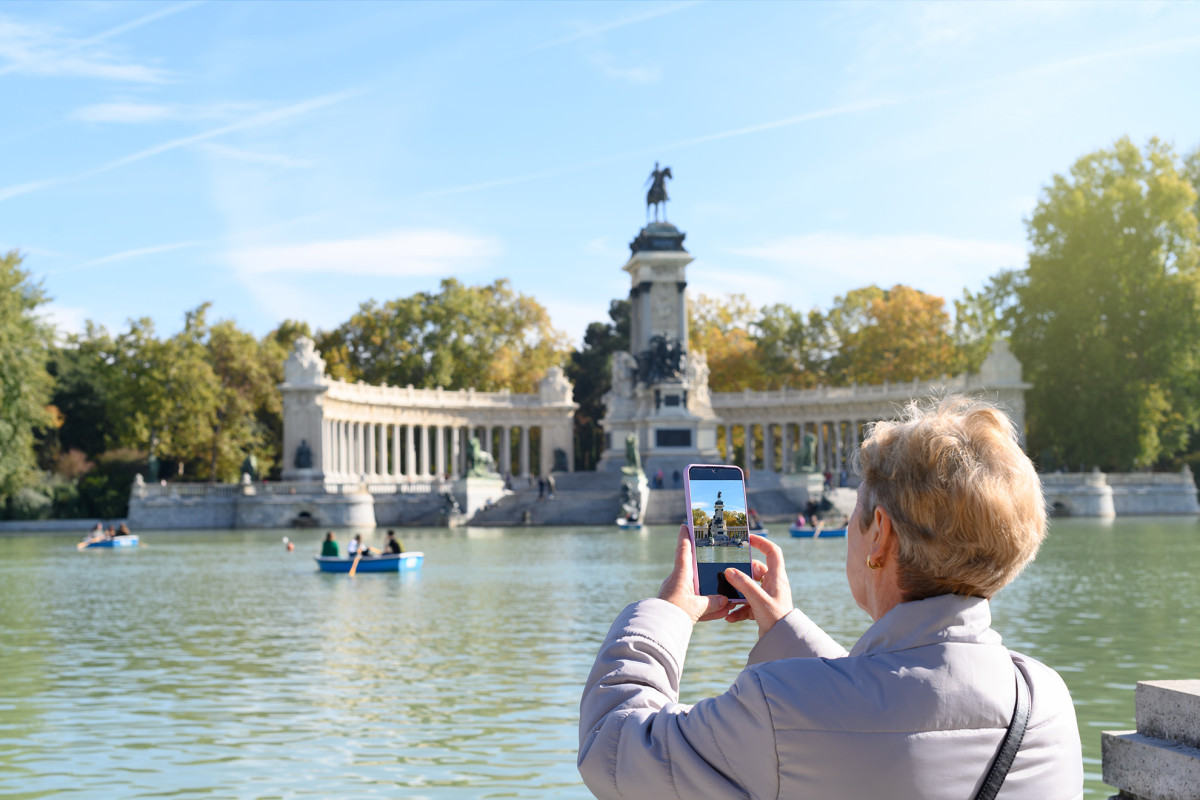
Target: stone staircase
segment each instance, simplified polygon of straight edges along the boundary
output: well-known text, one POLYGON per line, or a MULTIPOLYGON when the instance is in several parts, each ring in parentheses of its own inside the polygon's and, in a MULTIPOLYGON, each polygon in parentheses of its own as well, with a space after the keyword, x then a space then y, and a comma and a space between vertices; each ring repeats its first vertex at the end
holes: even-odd
POLYGON ((539 500, 536 481, 530 486, 516 490, 488 509, 479 511, 470 521, 470 525, 482 527, 524 525, 527 511, 530 525, 572 525, 612 525, 620 510, 619 498, 620 473, 580 472, 555 474, 556 489, 554 497, 545 496, 539 500))

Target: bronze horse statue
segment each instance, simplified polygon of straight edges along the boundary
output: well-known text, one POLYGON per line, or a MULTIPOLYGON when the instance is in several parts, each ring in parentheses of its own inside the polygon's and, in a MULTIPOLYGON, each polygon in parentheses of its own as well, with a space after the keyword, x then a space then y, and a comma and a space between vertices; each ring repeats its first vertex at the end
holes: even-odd
POLYGON ((650 206, 655 206, 655 221, 658 222, 658 208, 661 204, 662 209, 663 221, 666 221, 665 205, 668 199, 665 182, 667 178, 674 179, 669 166, 659 170, 659 164, 655 161, 655 167, 647 182, 651 184, 646 200, 648 216, 650 206))

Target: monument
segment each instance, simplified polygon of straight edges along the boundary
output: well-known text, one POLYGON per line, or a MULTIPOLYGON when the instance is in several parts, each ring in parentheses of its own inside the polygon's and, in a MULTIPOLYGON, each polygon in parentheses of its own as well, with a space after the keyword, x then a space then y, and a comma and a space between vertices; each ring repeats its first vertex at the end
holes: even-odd
POLYGON ((666 220, 666 179, 673 177, 669 167, 660 169, 657 163, 651 177, 653 184, 647 195, 647 209, 655 207, 655 220, 646 224, 630 245, 631 255, 623 268, 630 276, 630 351, 615 353, 612 364, 612 387, 605 397, 606 415, 601 422, 607 441, 597 469, 614 471, 625 465, 624 442, 632 434, 639 444, 641 462, 647 475, 664 474, 669 481, 677 470, 681 475, 688 463, 719 462, 716 433, 718 419, 712 408, 707 384, 708 368, 703 354, 689 354, 686 297, 686 268, 693 258, 683 247, 685 234, 666 220), (661 206, 663 221, 658 220, 661 206))

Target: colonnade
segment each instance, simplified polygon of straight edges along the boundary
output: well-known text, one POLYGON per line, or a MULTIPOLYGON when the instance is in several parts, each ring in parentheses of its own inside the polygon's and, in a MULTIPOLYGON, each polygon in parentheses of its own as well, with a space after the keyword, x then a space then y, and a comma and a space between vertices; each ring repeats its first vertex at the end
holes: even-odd
POLYGON ((817 471, 839 474, 845 465, 848 469, 850 455, 860 444, 864 427, 874 421, 850 418, 814 421, 802 420, 795 421, 723 420, 718 431, 718 442, 724 446, 723 456, 728 463, 734 463, 734 428, 742 428, 744 447, 740 466, 748 473, 754 470, 789 473, 794 471, 794 456, 802 450, 805 433, 814 435, 814 454, 817 471), (760 441, 762 458, 760 463, 755 458, 760 441), (776 463, 777 448, 780 456, 776 463))
POLYGON ((541 471, 542 464, 531 464, 530 437, 540 435, 540 426, 531 426, 391 423, 325 419, 322 423, 321 470, 326 476, 380 481, 427 480, 435 477, 460 476, 467 467, 469 439, 473 436, 478 438, 484 451, 493 455, 498 473, 528 479, 532 469, 541 471), (513 450, 514 435, 518 446, 515 461, 513 450))

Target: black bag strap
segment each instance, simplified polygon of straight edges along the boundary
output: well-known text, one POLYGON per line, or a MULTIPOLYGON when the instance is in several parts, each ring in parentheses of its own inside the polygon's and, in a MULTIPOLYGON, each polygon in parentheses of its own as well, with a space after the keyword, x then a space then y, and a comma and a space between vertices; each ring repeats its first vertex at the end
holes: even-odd
POLYGON ((1030 693, 1028 682, 1024 674, 1014 661, 1013 666, 1016 678, 1016 699, 1013 716, 999 750, 981 787, 974 800, 994 800, 998 793, 1013 762, 1024 736, 1031 710, 1030 693))

